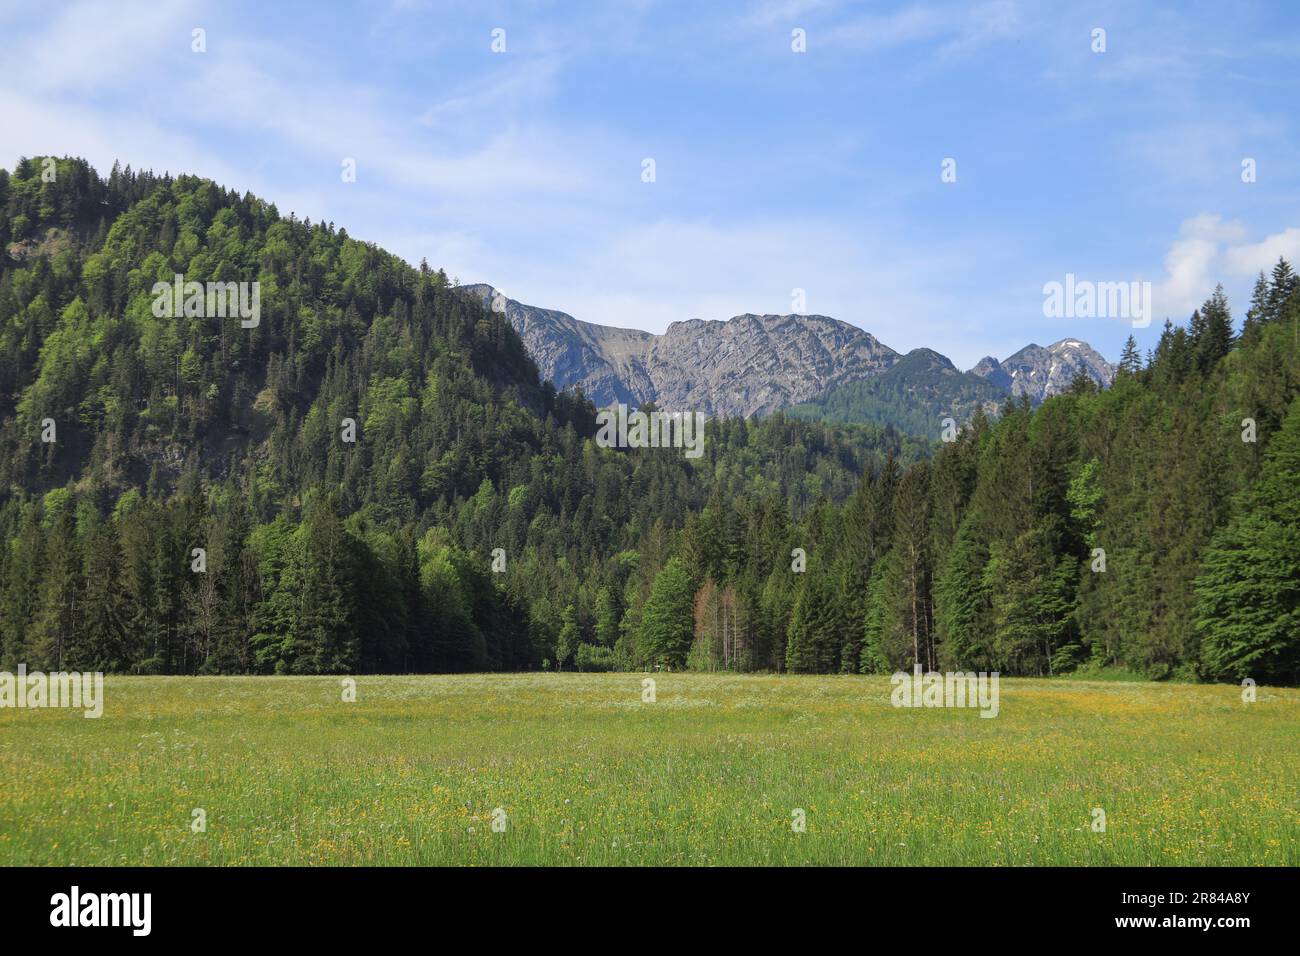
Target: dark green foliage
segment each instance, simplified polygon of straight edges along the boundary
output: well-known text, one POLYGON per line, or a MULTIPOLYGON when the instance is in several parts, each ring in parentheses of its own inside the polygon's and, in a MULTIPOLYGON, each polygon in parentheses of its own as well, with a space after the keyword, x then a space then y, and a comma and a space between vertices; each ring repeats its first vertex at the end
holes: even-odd
MULTIPOLYGON (((886 432, 788 420, 710 422, 703 459, 688 461, 676 450, 620 451, 595 447, 595 412, 588 402, 542 383, 508 322, 452 289, 442 272, 414 268, 330 225, 281 217, 273 206, 193 177, 158 177, 116 168, 106 182, 80 160, 58 160, 56 181, 42 183, 37 159, 4 176, 0 226, 13 241, 0 244, 0 539, 0 660, 146 672, 365 672, 533 668, 547 661, 572 666, 583 644, 608 649, 599 662, 587 650, 583 666, 638 663, 633 647, 618 646, 620 620, 637 621, 654 576, 677 549, 687 519, 716 503, 707 559, 714 574, 746 574, 752 604, 777 554, 747 557, 817 503, 849 498, 861 472, 890 453, 913 461, 926 446, 886 432), (190 280, 259 281, 261 321, 246 329, 235 319, 154 315, 153 283, 190 280), (207 550, 207 571, 191 571, 192 549, 207 550), (57 442, 39 441, 47 417, 57 426, 57 442), (498 547, 507 559, 504 574, 488 570, 498 547), (344 418, 356 422, 356 442, 344 441, 344 418)), ((747 647, 754 667, 774 666, 770 643, 747 647)))
POLYGON ((938 667, 1049 675, 1086 664, 1167 676, 1298 681, 1300 649, 1300 291, 1285 261, 1258 284, 1239 340, 1220 289, 1183 329, 1168 322, 1145 368, 1130 338, 1112 388, 1082 382, 1038 407, 1007 400, 990 424, 981 387, 918 349, 868 387, 825 401, 866 426, 787 417, 709 422, 700 460, 674 450, 598 448, 594 407, 541 381, 510 325, 428 268, 416 269, 330 225, 282 218, 272 205, 192 177, 157 177, 116 168, 102 181, 84 162, 60 159, 56 183, 42 183, 38 160, 0 178, 0 664, 147 673, 348 673, 684 667, 855 673, 938 667), (151 288, 179 273, 194 281, 259 281, 262 320, 251 329, 232 319, 154 315, 151 288), (901 437, 895 427, 938 438, 941 417, 970 421, 951 443, 901 437), (41 441, 47 418, 57 426, 57 442, 41 441))
POLYGON ((1234 519, 1214 536, 1196 583, 1203 667, 1208 676, 1238 680, 1248 677, 1261 681, 1295 683, 1300 680, 1300 527, 1300 398, 1292 404, 1279 433, 1270 444, 1260 476, 1244 495, 1234 519))
POLYGON ((787 411, 792 416, 823 421, 870 424, 934 440, 941 434, 943 419, 951 417, 958 423, 969 421, 978 409, 997 407, 1007 396, 1002 389, 980 376, 957 370, 946 358, 928 349, 915 349, 881 374, 831 390, 805 403, 793 406, 787 411))

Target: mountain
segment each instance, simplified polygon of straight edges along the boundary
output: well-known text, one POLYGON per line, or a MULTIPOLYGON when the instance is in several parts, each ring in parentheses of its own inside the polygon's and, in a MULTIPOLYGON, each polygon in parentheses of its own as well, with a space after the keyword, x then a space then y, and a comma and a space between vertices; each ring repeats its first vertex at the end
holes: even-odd
POLYGON ((743 315, 724 321, 694 319, 672 323, 662 335, 589 323, 559 311, 528 305, 498 294, 490 284, 474 284, 462 288, 505 314, 544 376, 561 389, 578 387, 598 406, 652 402, 665 410, 699 410, 713 416, 747 417, 789 408, 798 417, 889 426, 918 435, 932 435, 937 420, 950 416, 965 422, 978 406, 994 411, 1008 395, 1028 394, 1034 404, 1066 390, 1080 370, 1101 385, 1109 385, 1115 369, 1086 343, 1066 338, 1046 349, 1031 344, 1002 363, 988 356, 965 374, 940 353, 920 347, 904 357, 856 326, 821 315, 743 315))
MULTIPOLYGON (((578 386, 599 408, 619 402, 638 404, 651 401, 664 410, 700 410, 712 416, 744 417, 766 414, 809 399, 824 391, 883 372, 898 360, 898 354, 856 326, 821 315, 740 315, 726 321, 694 319, 672 323, 662 335, 583 322, 563 312, 539 308, 502 297, 505 314, 541 370, 560 389, 578 386)), ((463 287, 490 304, 496 293, 491 286, 481 284, 463 287)))
POLYGON ((1114 378, 1115 368, 1089 345, 1077 339, 1065 338, 1045 348, 1032 343, 1001 362, 990 356, 984 358, 971 370, 971 374, 981 377, 1014 396, 1027 395, 1036 404, 1053 395, 1066 391, 1077 374, 1084 373, 1100 385, 1108 386, 1114 378))
POLYGON ((836 422, 888 425, 913 434, 933 436, 938 433, 942 419, 952 417, 959 422, 968 421, 981 406, 987 413, 995 413, 1009 393, 1006 389, 971 372, 961 372, 944 356, 930 349, 919 348, 910 352, 881 374, 834 389, 787 410, 792 416, 836 422))

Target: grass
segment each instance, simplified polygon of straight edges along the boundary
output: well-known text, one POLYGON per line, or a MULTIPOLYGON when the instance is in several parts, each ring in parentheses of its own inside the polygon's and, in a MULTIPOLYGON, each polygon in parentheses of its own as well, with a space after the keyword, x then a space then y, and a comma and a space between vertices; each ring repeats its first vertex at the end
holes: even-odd
POLYGON ((1003 680, 999 717, 981 720, 975 710, 893 709, 888 678, 659 674, 656 703, 641 703, 641 674, 359 677, 356 703, 343 703, 338 678, 107 678, 103 719, 85 719, 79 711, 0 709, 0 864, 624 864, 1293 865, 1300 861, 1300 690, 1263 688, 1249 705, 1236 687, 1077 681, 1003 680), (190 832, 195 807, 206 811, 207 832, 190 832), (1106 811, 1106 832, 1092 832, 1092 809, 1106 811), (506 832, 492 832, 493 809, 506 812, 506 832), (791 829, 794 809, 805 811, 806 833, 791 829))

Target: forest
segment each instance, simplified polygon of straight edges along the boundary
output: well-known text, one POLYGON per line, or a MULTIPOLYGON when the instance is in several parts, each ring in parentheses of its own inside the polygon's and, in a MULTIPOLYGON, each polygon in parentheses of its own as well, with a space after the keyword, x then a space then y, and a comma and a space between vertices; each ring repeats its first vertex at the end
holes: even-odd
POLYGON ((979 413, 948 442, 935 420, 932 442, 880 427, 788 418, 709 421, 698 460, 671 448, 600 448, 593 404, 542 381, 511 326, 425 262, 416 268, 331 224, 281 216, 272 203, 200 179, 113 168, 106 178, 81 159, 36 157, 0 174, 0 666, 143 674, 318 674, 657 668, 862 674, 921 666, 1049 675, 1115 668, 1156 679, 1300 682, 1300 282, 1285 260, 1259 277, 1239 328, 1220 288, 1181 326, 1167 321, 1156 347, 1143 357, 1131 339, 1111 388, 1084 379, 1036 408, 1011 400, 992 418, 979 413), (261 321, 154 314, 152 288, 178 275, 195 282, 258 282, 261 321))

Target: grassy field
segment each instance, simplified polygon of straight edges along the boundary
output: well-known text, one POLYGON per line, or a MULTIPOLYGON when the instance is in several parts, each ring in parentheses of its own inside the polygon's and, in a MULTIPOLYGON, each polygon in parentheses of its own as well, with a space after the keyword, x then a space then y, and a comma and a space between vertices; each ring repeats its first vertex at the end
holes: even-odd
POLYGON ((0 709, 0 864, 880 864, 1295 865, 1300 859, 1300 690, 1259 688, 1257 703, 1245 704, 1237 687, 1004 679, 999 717, 981 720, 976 710, 893 709, 886 678, 659 674, 656 703, 641 703, 641 674, 360 677, 355 704, 342 702, 339 678, 107 678, 105 716, 93 721, 74 711, 0 709), (190 830, 195 807, 206 811, 207 832, 190 830), (1106 811, 1106 832, 1092 831, 1093 807, 1106 811), (506 812, 504 833, 491 828, 494 809, 506 812), (795 809, 805 811, 806 832, 791 828, 795 809))

